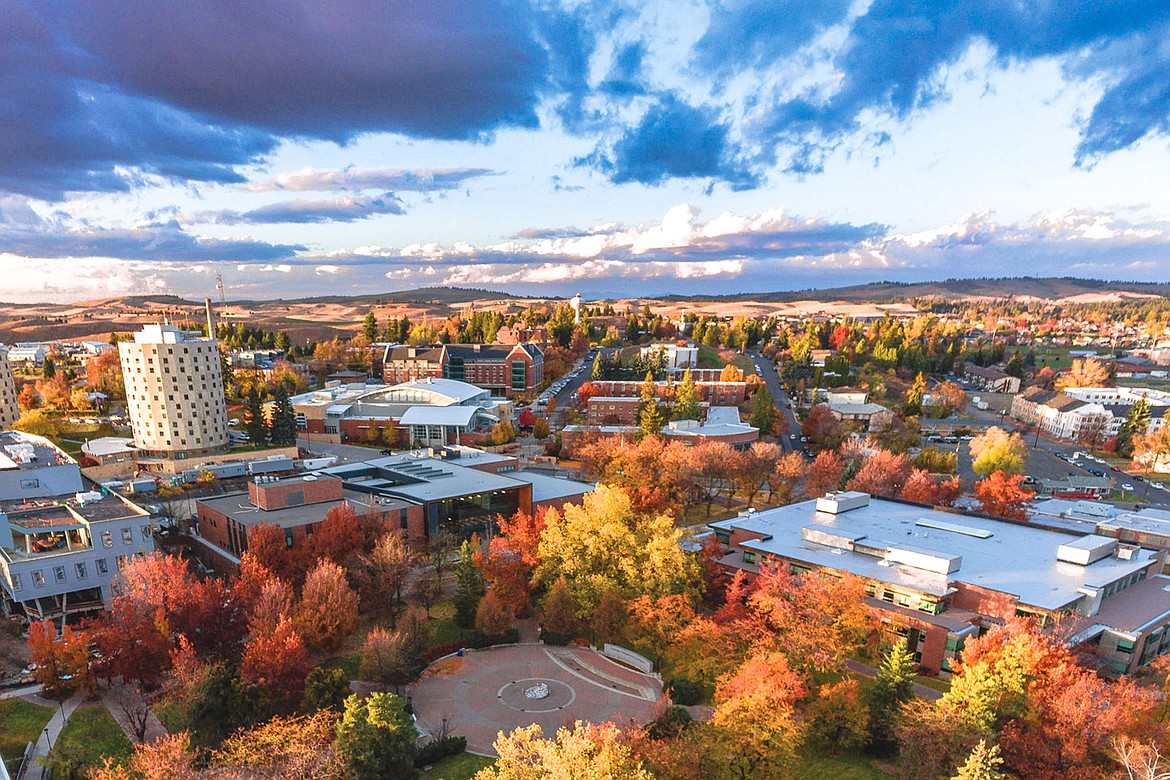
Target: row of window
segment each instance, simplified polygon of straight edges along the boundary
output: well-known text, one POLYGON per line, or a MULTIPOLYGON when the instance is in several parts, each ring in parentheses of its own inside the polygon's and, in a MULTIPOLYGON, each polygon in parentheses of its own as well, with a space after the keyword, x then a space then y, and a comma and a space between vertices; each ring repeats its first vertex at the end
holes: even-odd
MULTIPOLYGON (((67 581, 66 565, 56 565, 51 568, 51 575, 55 584, 62 584, 67 581)), ((89 572, 88 562, 83 561, 73 563, 75 580, 84 580, 88 578, 89 572)), ((47 582, 44 570, 37 569, 30 572, 31 583, 34 588, 43 588, 47 582)), ((98 558, 93 560, 95 575, 101 577, 109 574, 108 562, 106 558, 98 558)), ((24 581, 21 573, 11 573, 13 592, 24 590, 24 581)), ((118 570, 123 569, 129 562, 129 555, 117 555, 115 559, 118 570)), ((140 558, 145 558, 145 552, 139 551, 133 554, 140 558)))

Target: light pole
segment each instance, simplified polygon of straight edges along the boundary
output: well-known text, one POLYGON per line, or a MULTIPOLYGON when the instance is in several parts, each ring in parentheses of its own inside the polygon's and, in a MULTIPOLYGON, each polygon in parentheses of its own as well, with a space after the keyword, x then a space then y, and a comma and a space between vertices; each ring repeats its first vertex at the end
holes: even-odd
POLYGON ((47 726, 43 729, 43 733, 46 739, 50 753, 52 751, 53 747, 48 727, 47 726))

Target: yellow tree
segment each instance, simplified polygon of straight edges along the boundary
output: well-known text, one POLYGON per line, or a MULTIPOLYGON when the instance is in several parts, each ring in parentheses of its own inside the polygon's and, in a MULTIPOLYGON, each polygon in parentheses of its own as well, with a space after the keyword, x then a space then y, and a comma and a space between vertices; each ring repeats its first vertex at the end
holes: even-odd
POLYGON ((721 681, 716 694, 717 705, 712 722, 720 737, 722 762, 730 776, 744 779, 758 777, 783 777, 786 769, 792 766, 802 735, 795 706, 806 690, 800 677, 790 669, 783 655, 776 653, 766 653, 749 659, 736 672, 721 681))
POLYGON ((698 595, 699 562, 680 546, 685 532, 677 527, 670 513, 640 513, 634 510, 631 498, 625 491, 603 485, 586 497, 583 503, 549 511, 539 546, 540 563, 536 572, 537 580, 547 586, 563 576, 582 618, 590 617, 602 594, 612 589, 628 600, 641 596, 662 596, 675 594, 698 595))
POLYGON ((623 738, 619 730, 612 723, 595 726, 579 721, 571 728, 560 728, 553 739, 545 738, 539 725, 521 727, 506 735, 501 732, 494 744, 500 760, 476 774, 474 780, 654 780, 623 738))
POLYGON ((998 427, 991 427, 984 433, 974 437, 970 443, 970 450, 973 461, 973 471, 981 476, 986 476, 996 471, 1003 471, 1006 475, 1019 474, 1023 472, 1027 449, 1026 444, 1018 433, 1010 433, 998 427))
POLYGON ((1101 361, 1091 358, 1074 359, 1069 370, 1058 377, 1055 384, 1057 390, 1063 390, 1067 388, 1092 387, 1099 387, 1111 384, 1109 367, 1101 361))
POLYGON ((333 562, 323 558, 308 575, 302 590, 302 600, 297 611, 297 624, 307 642, 316 647, 331 649, 338 647, 353 630, 357 622, 358 596, 349 585, 343 569, 333 562))

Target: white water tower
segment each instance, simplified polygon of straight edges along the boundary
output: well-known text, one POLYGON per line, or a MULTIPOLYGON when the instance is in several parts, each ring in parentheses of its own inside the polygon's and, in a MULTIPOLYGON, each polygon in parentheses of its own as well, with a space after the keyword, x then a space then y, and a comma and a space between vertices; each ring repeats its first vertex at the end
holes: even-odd
POLYGON ((579 324, 581 317, 580 315, 582 302, 580 293, 576 293, 571 300, 570 304, 574 312, 575 318, 575 323, 579 324))

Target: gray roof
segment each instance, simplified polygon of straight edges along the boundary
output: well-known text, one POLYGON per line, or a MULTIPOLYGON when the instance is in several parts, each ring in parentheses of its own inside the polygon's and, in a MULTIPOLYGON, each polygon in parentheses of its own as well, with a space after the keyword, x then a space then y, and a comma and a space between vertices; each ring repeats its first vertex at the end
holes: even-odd
POLYGON ((233 519, 246 527, 253 527, 260 524, 272 524, 282 528, 292 528, 323 520, 330 509, 348 503, 357 514, 361 515, 370 509, 370 504, 366 496, 358 492, 344 491, 342 499, 314 503, 278 509, 264 510, 251 504, 248 493, 244 492, 228 494, 211 498, 199 499, 197 502, 233 519))
POLYGON ((565 478, 555 477, 527 471, 523 471, 512 475, 518 480, 526 482, 532 485, 532 500, 534 504, 547 501, 584 495, 595 490, 595 485, 565 478))
POLYGON ((479 409, 472 406, 448 406, 444 407, 428 406, 410 406, 398 421, 402 425, 470 426, 479 409))
POLYGON ((397 455, 355 463, 349 463, 322 470, 323 473, 341 477, 350 488, 380 494, 397 496, 420 502, 459 497, 497 490, 515 489, 522 484, 518 480, 493 473, 463 466, 437 458, 397 455))
POLYGON ((744 542, 741 547, 831 569, 846 570, 863 577, 941 597, 949 591, 951 582, 961 582, 1017 596, 1021 603, 1053 611, 1082 599, 1081 587, 1098 588, 1145 568, 1158 553, 1142 548, 1129 561, 1110 556, 1084 566, 1057 560, 1058 547, 1084 538, 1084 534, 1062 533, 1009 522, 940 511, 888 500, 871 499, 868 505, 835 514, 816 510, 816 501, 808 501, 713 523, 711 527, 723 529, 738 528, 767 535, 764 539, 744 542), (805 539, 811 525, 834 530, 840 536, 857 538, 863 547, 879 551, 893 549, 928 554, 943 562, 959 557, 958 566, 947 575, 901 563, 892 563, 881 557, 805 539))

